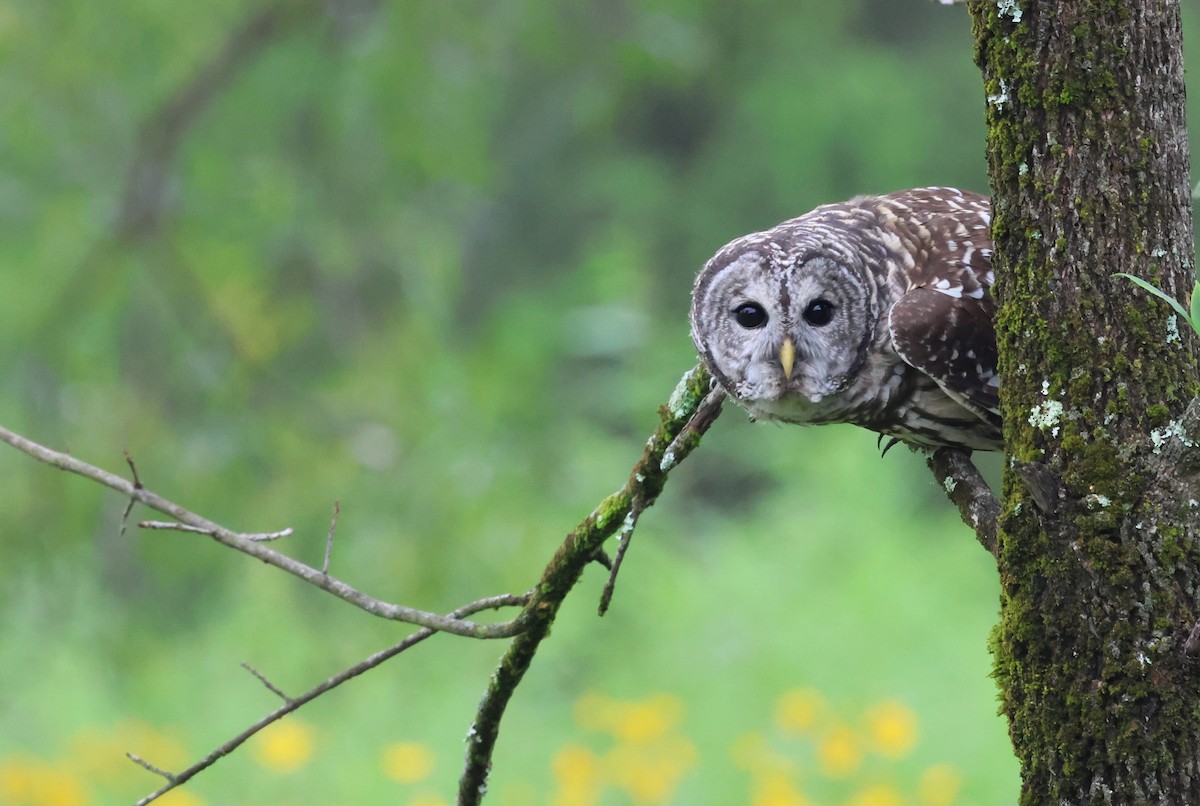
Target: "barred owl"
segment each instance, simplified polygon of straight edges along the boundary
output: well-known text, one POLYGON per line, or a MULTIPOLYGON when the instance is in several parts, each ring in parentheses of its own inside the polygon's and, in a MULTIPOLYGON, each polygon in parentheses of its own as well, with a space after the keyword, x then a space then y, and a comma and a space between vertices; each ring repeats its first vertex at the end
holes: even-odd
POLYGON ((825 205, 769 230, 735 239, 709 260, 694 283, 690 334, 717 383, 755 418, 803 424, 850 422, 904 442, 925 447, 953 446, 971 450, 996 450, 1002 447, 991 269, 990 208, 985 196, 949 188, 931 187, 825 205))

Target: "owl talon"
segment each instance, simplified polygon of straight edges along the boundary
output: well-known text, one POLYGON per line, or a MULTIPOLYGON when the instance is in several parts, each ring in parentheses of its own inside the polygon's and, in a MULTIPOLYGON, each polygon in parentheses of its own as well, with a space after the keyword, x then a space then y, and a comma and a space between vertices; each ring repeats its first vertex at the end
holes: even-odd
MULTIPOLYGON (((902 440, 898 437, 891 437, 886 445, 882 449, 880 455, 881 458, 885 456, 889 450, 902 440)), ((883 437, 881 433, 879 440, 877 442, 877 448, 883 437)))

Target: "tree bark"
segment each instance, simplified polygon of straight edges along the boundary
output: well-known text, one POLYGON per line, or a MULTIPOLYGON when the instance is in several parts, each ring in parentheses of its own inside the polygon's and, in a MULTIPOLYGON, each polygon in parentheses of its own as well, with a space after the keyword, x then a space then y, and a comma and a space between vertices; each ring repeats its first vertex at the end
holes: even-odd
POLYGON ((992 641, 996 678, 1022 774, 1021 803, 1200 803, 1200 666, 1183 648, 1200 612, 1200 460, 1200 406, 1187 409, 1197 392, 1196 337, 1163 304, 1112 273, 1129 271, 1183 300, 1192 286, 1194 265, 1179 0, 973 0, 970 5, 986 96, 989 170, 993 188, 997 321, 1007 453, 998 544, 1002 613, 992 641))

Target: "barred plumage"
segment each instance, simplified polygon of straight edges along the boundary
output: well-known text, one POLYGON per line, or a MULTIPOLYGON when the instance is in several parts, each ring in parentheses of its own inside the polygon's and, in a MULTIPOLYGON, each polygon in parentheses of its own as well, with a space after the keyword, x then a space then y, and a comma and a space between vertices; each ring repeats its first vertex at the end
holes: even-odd
POLYGON ((858 198, 821 207, 764 232, 749 234, 726 245, 705 265, 694 286, 691 316, 692 339, 715 378, 753 417, 805 424, 848 422, 918 445, 993 450, 1002 448, 993 314, 989 201, 984 196, 956 189, 935 187, 858 198))

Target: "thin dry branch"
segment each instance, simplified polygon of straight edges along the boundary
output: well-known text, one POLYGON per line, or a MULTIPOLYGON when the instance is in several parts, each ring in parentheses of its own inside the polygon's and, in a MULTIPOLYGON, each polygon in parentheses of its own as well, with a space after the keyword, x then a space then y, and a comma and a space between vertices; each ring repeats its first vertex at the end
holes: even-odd
POLYGON ((340 501, 334 501, 333 513, 330 525, 327 534, 325 549, 321 571, 323 575, 328 575, 328 571, 330 566, 333 544, 336 532, 337 524, 340 514, 340 501))
POLYGON ((973 529, 980 544, 993 556, 997 556, 997 536, 1000 502, 975 466, 967 452, 953 448, 941 448, 932 452, 927 458, 927 464, 938 482, 959 510, 962 520, 973 529))
MULTIPOLYGON (((123 537, 126 532, 129 517, 136 503, 132 497, 127 504, 122 516, 119 535, 123 537)), ((135 463, 127 449, 124 456, 133 478, 133 483, 136 488, 142 487, 135 463)))
POLYGON ((608 579, 603 589, 597 613, 601 616, 606 614, 611 602, 615 589, 616 580, 629 547, 632 542, 632 537, 643 509, 640 501, 635 499, 615 539, 618 541, 618 547, 608 567, 609 573, 608 579))
POLYGON ((263 533, 246 534, 235 532, 188 510, 140 485, 129 481, 115 474, 39 444, 0 426, 0 439, 39 461, 95 481, 150 508, 174 518, 177 523, 169 527, 177 530, 181 524, 208 535, 218 542, 287 572, 373 615, 468 637, 486 639, 511 637, 522 629, 519 619, 495 624, 484 624, 382 601, 370 596, 319 570, 269 548, 262 541, 263 533))
MULTIPOLYGON (((284 699, 284 704, 213 750, 193 765, 178 773, 164 771, 132 753, 127 753, 128 757, 141 766, 165 778, 168 783, 136 802, 135 806, 144 806, 186 782, 235 750, 253 736, 268 726, 327 692, 377 666, 435 634, 438 630, 425 627, 413 633, 397 644, 373 654, 362 661, 333 676, 296 698, 288 698, 254 669, 249 670, 273 692, 284 699)), ((481 610, 525 606, 532 595, 519 595, 503 595, 482 599, 463 606, 451 612, 446 618, 458 621, 481 610)))
MULTIPOLYGON (((142 520, 138 524, 139 528, 150 530, 167 530, 203 534, 215 537, 212 530, 175 522, 142 520)), ((260 533, 242 533, 242 537, 257 542, 267 542, 290 536, 295 532, 290 526, 274 532, 260 533)), ((131 505, 136 502, 131 499, 131 505)))
POLYGON ((144 769, 152 773, 169 781, 171 781, 174 777, 171 773, 156 766, 132 752, 127 752, 126 755, 128 759, 144 769))
POLYGON ((477 806, 483 796, 499 727, 509 700, 529 667, 540 644, 547 634, 566 595, 580 578, 585 567, 593 561, 603 542, 620 529, 637 506, 643 510, 654 504, 667 479, 668 472, 694 450, 704 432, 718 416, 723 396, 711 393, 711 378, 702 364, 685 373, 668 403, 659 409, 660 422, 623 487, 603 500, 565 539, 546 568, 519 620, 525 630, 513 640, 489 683, 468 736, 465 767, 459 783, 458 806, 477 806))
POLYGON ((286 703, 292 702, 292 698, 285 693, 273 683, 262 673, 249 663, 244 662, 240 665, 261 683, 266 688, 286 703))

